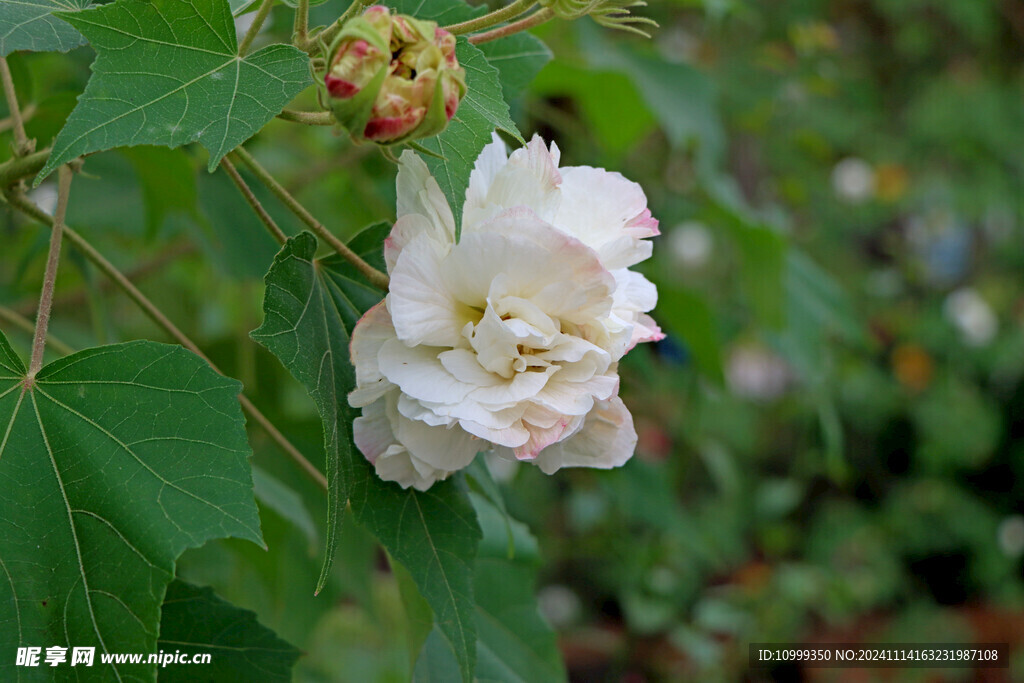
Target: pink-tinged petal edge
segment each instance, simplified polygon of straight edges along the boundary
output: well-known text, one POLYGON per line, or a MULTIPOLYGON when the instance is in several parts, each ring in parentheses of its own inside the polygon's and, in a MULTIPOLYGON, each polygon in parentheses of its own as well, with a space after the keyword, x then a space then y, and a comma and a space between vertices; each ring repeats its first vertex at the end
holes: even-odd
POLYGON ((657 236, 661 234, 659 228, 659 220, 653 217, 650 210, 645 208, 642 212, 627 222, 624 227, 639 238, 657 236))
POLYGON ((352 83, 328 73, 325 78, 325 84, 331 96, 338 99, 348 99, 354 96, 360 91, 359 87, 352 83))

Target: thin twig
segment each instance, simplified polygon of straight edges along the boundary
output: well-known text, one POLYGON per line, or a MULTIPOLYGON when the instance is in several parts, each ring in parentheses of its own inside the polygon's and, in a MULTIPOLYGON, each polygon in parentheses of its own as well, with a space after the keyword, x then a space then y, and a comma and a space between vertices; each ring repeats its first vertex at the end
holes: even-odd
MULTIPOLYGON (((216 372, 223 374, 217 366, 199 349, 197 345, 176 326, 126 277, 85 239, 70 227, 64 226, 63 235, 108 277, 116 283, 148 317, 180 344, 207 362, 216 372)), ((326 478, 270 422, 246 397, 240 395, 239 400, 244 410, 267 431, 271 438, 290 456, 322 487, 326 490, 327 486, 326 478)), ((22 193, 8 192, 5 197, 12 206, 28 216, 46 225, 52 225, 53 219, 31 202, 29 202, 22 193)))
MULTIPOLYGON (((29 121, 35 114, 37 110, 37 106, 32 102, 23 108, 20 119, 23 123, 29 121)), ((14 128, 16 122, 14 116, 10 116, 0 120, 0 132, 4 132, 10 129, 14 128)))
MULTIPOLYGON (((130 270, 125 271, 126 277, 133 282, 146 278, 158 272, 181 257, 197 253, 197 247, 193 244, 181 241, 163 248, 157 256, 136 266, 130 270)), ((78 307, 88 302, 89 293, 86 289, 81 288, 55 296, 53 307, 59 309, 67 307, 78 307)), ((38 301, 25 299, 14 306, 15 310, 24 315, 29 315, 34 311, 38 301)), ((102 279, 97 284, 97 289, 101 292, 109 291, 114 285, 110 279, 102 279)))
POLYGON ((309 213, 291 194, 242 147, 237 147, 233 152, 260 180, 270 190, 298 217, 343 258, 347 260, 369 280, 371 284, 385 291, 389 284, 388 276, 372 267, 335 236, 309 213))
POLYGON ((544 23, 556 16, 550 8, 544 8, 524 18, 486 32, 470 35, 467 39, 469 43, 476 45, 488 42, 521 32, 544 23))
POLYGON ((13 125, 14 145, 14 152, 16 156, 24 156, 34 151, 34 142, 29 140, 25 130, 21 112, 18 104, 15 86, 9 66, 5 57, 0 57, 0 80, 2 80, 3 90, 13 125))
POLYGON ((537 0, 515 0, 511 4, 479 17, 463 22, 444 27, 444 29, 455 35, 463 34, 487 28, 512 19, 524 13, 537 4, 537 0))
POLYGON ((261 29, 274 4, 275 0, 263 0, 252 23, 243 38, 238 49, 238 55, 243 58, 247 53, 249 48, 261 29))
POLYGON ((56 211, 53 220, 48 254, 38 309, 28 374, 28 380, 32 381, 42 367, 58 266, 60 255, 63 231, 72 177, 71 168, 67 165, 62 165, 59 170, 58 194, 56 211))
POLYGON ((293 458, 312 479, 326 491, 328 487, 327 478, 299 452, 297 448, 285 437, 263 413, 256 408, 244 394, 239 394, 239 400, 243 408, 289 456, 293 458))
MULTIPOLYGON (((34 334, 35 330, 35 326, 31 321, 20 314, 16 311, 0 305, 0 318, 23 330, 29 334, 34 334)), ((75 352, 73 348, 54 335, 53 333, 48 331, 47 336, 47 343, 51 349, 62 355, 69 355, 75 352)))
MULTIPOLYGON (((299 170, 294 177, 290 178, 286 188, 290 192, 296 192, 312 183, 322 179, 336 169, 347 168, 355 164, 368 155, 375 151, 373 145, 351 145, 336 153, 324 156, 315 163, 306 166, 299 170)), ((359 176, 359 172, 354 172, 353 177, 359 176)))
POLYGON ((308 24, 309 0, 298 0, 297 6, 295 12, 293 35, 293 44, 297 46, 305 45, 308 32, 308 24))
POLYGON ((288 240, 286 235, 267 212, 231 162, 225 157, 219 162, 245 199, 274 238, 282 245, 288 240))
POLYGON ((338 123, 331 112, 308 112, 285 109, 277 115, 277 118, 288 121, 314 126, 332 126, 338 123))

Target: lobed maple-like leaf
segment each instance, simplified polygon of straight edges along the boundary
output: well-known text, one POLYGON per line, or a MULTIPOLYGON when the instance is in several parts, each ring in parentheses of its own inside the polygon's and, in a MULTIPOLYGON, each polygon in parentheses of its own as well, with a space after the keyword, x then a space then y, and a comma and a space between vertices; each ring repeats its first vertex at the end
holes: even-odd
MULTIPOLYGON (((164 592, 174 575, 177 557, 187 548, 200 546, 209 539, 232 536, 262 543, 249 463, 250 451, 238 400, 239 383, 216 373, 200 358, 180 347, 150 342, 135 342, 87 349, 46 365, 29 384, 25 367, 0 333, 0 680, 13 681, 34 671, 14 665, 17 647, 95 647, 96 663, 88 673, 97 680, 155 680, 156 665, 99 664, 103 652, 155 652, 164 592)), ((73 678, 77 670, 68 666, 53 673, 73 678)))
POLYGON ((239 56, 232 14, 227 0, 123 0, 77 13, 55 13, 83 33, 97 53, 92 76, 68 121, 55 140, 50 158, 36 179, 36 185, 61 164, 84 154, 113 148, 148 144, 175 147, 198 141, 210 152, 209 168, 212 172, 224 155, 256 133, 311 82, 308 56, 291 45, 270 45, 248 56, 239 56))

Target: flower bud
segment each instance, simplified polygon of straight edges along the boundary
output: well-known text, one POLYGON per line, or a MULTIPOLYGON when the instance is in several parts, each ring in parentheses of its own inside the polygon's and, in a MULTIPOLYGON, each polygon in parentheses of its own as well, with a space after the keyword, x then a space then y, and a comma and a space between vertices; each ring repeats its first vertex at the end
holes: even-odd
POLYGON ((419 20, 405 15, 392 15, 386 7, 374 6, 345 24, 330 50, 329 66, 325 81, 334 115, 356 141, 369 140, 382 144, 394 144, 435 135, 443 131, 466 91, 464 69, 459 66, 455 53, 455 37, 432 22, 419 20))

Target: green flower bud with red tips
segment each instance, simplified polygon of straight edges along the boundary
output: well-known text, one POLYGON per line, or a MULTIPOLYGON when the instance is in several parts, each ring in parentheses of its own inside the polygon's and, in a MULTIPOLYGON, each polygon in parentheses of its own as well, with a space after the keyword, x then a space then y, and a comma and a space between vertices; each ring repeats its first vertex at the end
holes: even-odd
POLYGON ((455 113, 466 90, 464 69, 459 66, 455 53, 455 37, 432 22, 419 20, 405 15, 392 15, 385 6, 372 6, 361 15, 347 22, 331 47, 325 83, 334 115, 356 141, 368 140, 382 144, 395 144, 435 135, 441 132, 455 113))

